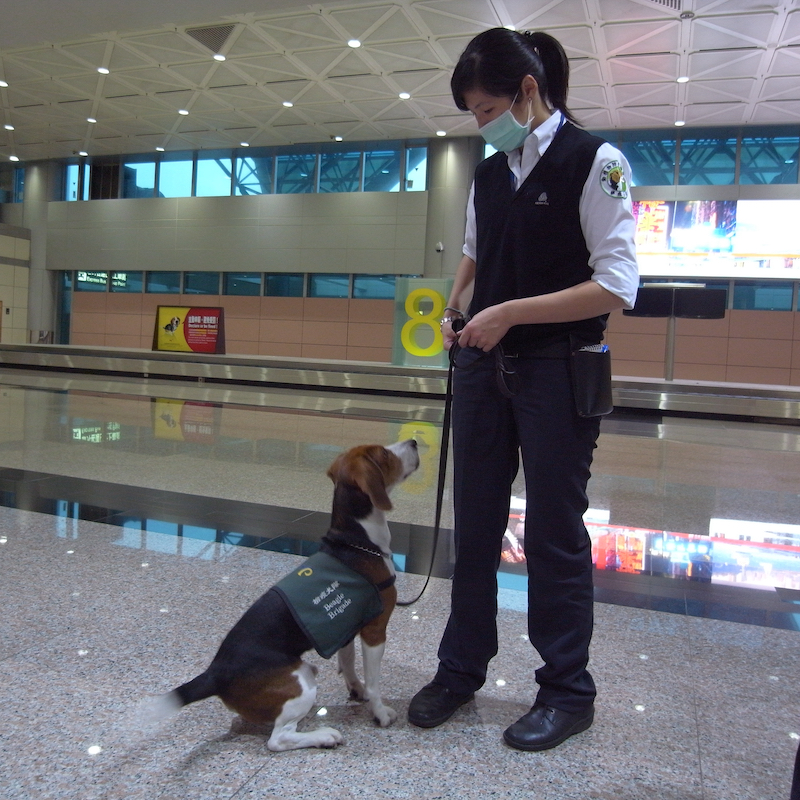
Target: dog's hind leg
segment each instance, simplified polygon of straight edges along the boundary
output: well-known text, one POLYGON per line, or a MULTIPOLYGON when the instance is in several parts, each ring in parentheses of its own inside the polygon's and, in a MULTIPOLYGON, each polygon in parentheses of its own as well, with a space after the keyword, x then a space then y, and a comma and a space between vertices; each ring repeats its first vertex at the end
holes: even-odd
POLYGON ((343 738, 339 731, 326 727, 307 732, 297 732, 297 725, 310 711, 316 699, 317 688, 314 668, 304 661, 294 673, 301 687, 301 694, 286 701, 275 722, 272 734, 268 742, 269 749, 273 751, 282 751, 313 747, 334 747, 342 742, 343 738))
POLYGON ((365 689, 363 684, 357 675, 355 668, 355 651, 354 640, 351 640, 349 643, 339 650, 337 655, 339 671, 343 677, 351 699, 362 700, 366 699, 365 689))
POLYGON ((395 710, 383 703, 380 692, 381 664, 385 648, 385 641, 372 646, 362 640, 362 655, 364 668, 366 700, 375 719, 381 727, 386 727, 396 720, 397 714, 395 710))

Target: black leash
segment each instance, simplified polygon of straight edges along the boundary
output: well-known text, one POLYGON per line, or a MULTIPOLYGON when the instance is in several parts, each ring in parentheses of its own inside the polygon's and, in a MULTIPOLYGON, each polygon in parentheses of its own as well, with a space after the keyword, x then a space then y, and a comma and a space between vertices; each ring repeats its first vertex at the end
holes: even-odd
POLYGON ((435 523, 430 564, 427 576, 423 587, 414 599, 407 601, 397 601, 396 606, 406 607, 414 604, 421 598, 428 586, 432 575, 439 539, 442 507, 448 455, 451 421, 452 393, 452 383, 456 345, 449 350, 449 363, 442 428, 442 438, 440 452, 435 515, 435 523))

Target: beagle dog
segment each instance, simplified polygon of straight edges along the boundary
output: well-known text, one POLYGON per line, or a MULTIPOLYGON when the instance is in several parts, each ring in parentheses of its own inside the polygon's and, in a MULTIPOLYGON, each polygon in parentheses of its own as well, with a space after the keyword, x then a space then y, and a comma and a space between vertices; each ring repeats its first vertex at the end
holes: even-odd
POLYGON ((396 720, 397 713, 382 701, 379 687, 381 662, 386 642, 386 626, 396 602, 395 573, 390 550, 390 534, 385 513, 393 508, 389 496, 392 489, 416 470, 420 463, 416 442, 411 439, 390 446, 360 445, 338 456, 327 472, 335 485, 330 529, 322 541, 320 553, 329 566, 340 567, 348 578, 361 583, 372 604, 370 612, 358 612, 358 596, 349 597, 346 577, 325 576, 325 586, 308 589, 305 580, 318 570, 315 555, 259 598, 228 633, 209 667, 194 679, 151 701, 148 716, 152 722, 162 719, 186 705, 215 695, 242 718, 257 724, 274 724, 267 746, 273 752, 312 747, 334 747, 343 741, 342 735, 330 726, 300 733, 296 726, 309 712, 317 699, 316 668, 302 659, 302 654, 315 647, 325 658, 338 651, 338 666, 352 699, 366 700, 377 723, 384 728, 396 720), (324 617, 323 634, 329 633, 327 622, 357 612, 350 622, 351 630, 338 635, 346 640, 328 640, 326 652, 315 640, 311 627, 290 604, 291 589, 280 589, 289 580, 298 584, 301 598, 310 597, 310 608, 324 617), (355 672, 354 634, 361 635, 364 680, 363 684, 355 672))

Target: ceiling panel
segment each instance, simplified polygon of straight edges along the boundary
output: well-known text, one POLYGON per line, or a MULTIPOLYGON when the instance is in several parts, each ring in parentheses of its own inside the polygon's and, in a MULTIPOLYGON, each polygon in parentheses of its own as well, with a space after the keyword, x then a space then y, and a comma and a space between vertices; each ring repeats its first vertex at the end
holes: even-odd
POLYGON ((684 118, 689 125, 795 123, 800 113, 800 10, 795 3, 753 3, 748 0, 683 0, 695 15, 690 20, 655 0, 438 0, 340 0, 312 5, 284 0, 176 0, 169 4, 152 0, 82 0, 90 25, 78 33, 65 16, 63 0, 39 0, 42 15, 63 21, 59 27, 31 19, 17 3, 0 33, 0 75, 10 86, 0 89, 0 122, 16 126, 0 138, 0 157, 67 157, 82 148, 90 153, 135 152, 161 145, 169 150, 237 144, 244 139, 275 144, 329 140, 334 135, 375 139, 431 136, 441 129, 452 135, 475 135, 475 122, 455 109, 448 89, 452 67, 474 34, 497 24, 548 30, 562 42, 570 58, 572 92, 569 101, 586 125, 605 129, 668 126, 684 118), (211 51, 187 33, 187 28, 234 25, 221 49, 228 60, 216 62, 211 51), (360 49, 347 47, 351 36, 362 40, 360 49), (683 87, 674 82, 681 73, 692 79, 683 87), (397 99, 400 90, 412 94, 410 102, 397 99), (107 66, 112 74, 100 76, 97 66, 107 66), (191 112, 186 119, 176 113, 184 106, 191 112), (296 104, 291 110, 281 106, 287 99, 296 104), (88 115, 99 120, 95 126, 84 121, 88 115))

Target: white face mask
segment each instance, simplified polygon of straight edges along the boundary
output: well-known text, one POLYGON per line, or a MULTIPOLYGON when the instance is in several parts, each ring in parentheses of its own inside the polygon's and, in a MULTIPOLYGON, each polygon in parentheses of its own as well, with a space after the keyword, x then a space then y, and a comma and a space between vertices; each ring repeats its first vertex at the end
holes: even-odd
POLYGON ((530 130, 530 126, 535 117, 531 112, 529 99, 529 117, 527 122, 523 125, 516 120, 511 110, 515 103, 518 93, 512 102, 511 107, 496 118, 479 128, 479 132, 486 142, 499 151, 509 153, 522 145, 530 130))

